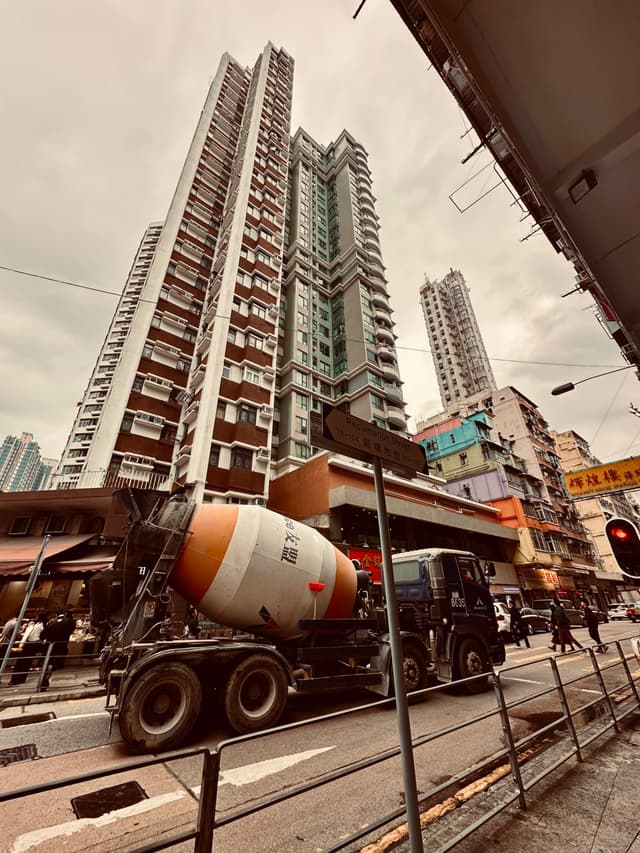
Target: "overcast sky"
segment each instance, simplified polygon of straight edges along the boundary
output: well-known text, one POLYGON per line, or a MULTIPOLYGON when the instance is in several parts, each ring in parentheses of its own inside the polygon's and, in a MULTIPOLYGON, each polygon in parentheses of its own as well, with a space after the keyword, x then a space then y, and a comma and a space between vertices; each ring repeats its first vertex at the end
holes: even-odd
MULTIPOLYGON (((0 159, 0 264, 119 293, 146 224, 164 218, 209 85, 224 50, 251 67, 269 39, 295 58, 292 132, 300 125, 325 145, 346 127, 368 150, 398 342, 398 353, 411 424, 442 409, 418 295, 423 277, 440 278, 452 267, 464 273, 498 386, 511 384, 536 403, 552 428, 577 430, 604 462, 640 453, 640 420, 627 412, 630 402, 640 403, 633 370, 590 381, 561 397, 550 396, 551 387, 624 365, 618 349, 598 326, 588 295, 561 296, 574 287, 572 268, 540 234, 523 240, 532 231, 502 186, 461 215, 448 196, 491 160, 485 151, 460 164, 477 142, 457 105, 387 0, 368 0, 356 21, 351 20, 358 0, 106 0, 90 3, 85 0, 29 0, 0 4, 0 120, 3 155, 0 159)), ((60 456, 118 297, 0 271, 0 436, 32 432, 45 456, 60 456)), ((455 197, 463 205, 496 182, 490 166, 455 197)))

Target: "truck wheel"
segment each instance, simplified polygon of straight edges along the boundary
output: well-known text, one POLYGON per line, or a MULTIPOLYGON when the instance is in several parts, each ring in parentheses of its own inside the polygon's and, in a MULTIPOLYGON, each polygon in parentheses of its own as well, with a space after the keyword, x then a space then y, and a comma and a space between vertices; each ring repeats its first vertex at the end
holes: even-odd
MULTIPOLYGON (((487 661, 486 654, 478 641, 470 638, 462 640, 458 647, 457 658, 457 665, 458 677, 462 679, 481 674, 488 671, 489 667, 487 661)), ((488 677, 482 679, 478 679, 465 685, 469 693, 479 693, 487 689, 488 685, 488 677)))
POLYGON ((179 747, 191 731, 201 709, 201 686, 197 676, 190 667, 180 663, 169 663, 155 666, 147 670, 135 681, 126 694, 118 718, 121 735, 131 750, 136 753, 159 752, 179 747))
POLYGON ((403 673, 405 690, 407 693, 420 690, 427 686, 427 669, 425 656, 423 651, 414 643, 408 642, 403 644, 402 648, 403 656, 403 673))
POLYGON ((255 654, 242 660, 231 673, 226 684, 224 698, 224 708, 228 722, 233 730, 240 734, 249 733, 276 725, 284 710, 287 700, 288 684, 286 675, 281 665, 268 655, 255 654))

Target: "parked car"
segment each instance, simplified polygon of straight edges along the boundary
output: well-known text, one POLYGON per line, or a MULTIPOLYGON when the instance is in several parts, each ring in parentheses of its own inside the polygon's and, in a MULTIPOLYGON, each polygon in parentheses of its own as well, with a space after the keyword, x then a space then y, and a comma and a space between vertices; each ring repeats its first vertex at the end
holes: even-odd
POLYGON ((510 637, 511 623, 509 609, 503 602, 494 602, 494 608, 498 625, 498 629, 501 635, 503 635, 504 640, 506 636, 510 637))
POLYGON ((618 603, 609 606, 607 610, 609 619, 612 620, 621 620, 627 618, 627 611, 628 605, 626 604, 618 603))
POLYGON ((627 617, 631 619, 632 622, 635 622, 640 619, 640 601, 632 603, 628 605, 626 613, 627 617))
POLYGON ((529 635, 539 632, 550 631, 550 620, 538 611, 528 607, 521 608, 521 623, 529 635))
MULTIPOLYGON (((561 602, 568 617, 571 627, 584 627, 584 617, 582 611, 572 606, 567 600, 561 602)), ((552 613, 555 606, 551 599, 539 599, 533 601, 533 608, 544 616, 550 623, 552 620, 552 613)))

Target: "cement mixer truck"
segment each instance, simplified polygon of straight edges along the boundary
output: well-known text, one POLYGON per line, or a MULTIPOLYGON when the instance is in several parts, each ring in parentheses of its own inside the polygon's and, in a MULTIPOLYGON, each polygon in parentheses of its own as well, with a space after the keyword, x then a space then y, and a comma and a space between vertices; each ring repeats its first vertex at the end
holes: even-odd
MULTIPOLYGON (((369 576, 315 529, 256 505, 195 504, 184 496, 160 498, 146 511, 141 498, 128 489, 119 495, 127 506, 131 527, 114 566, 109 610, 121 619, 101 655, 101 679, 107 686, 107 709, 118 719, 121 736, 132 752, 156 752, 177 748, 188 739, 200 715, 218 707, 235 733, 247 733, 276 725, 283 715, 290 691, 314 693, 361 687, 386 696, 393 694, 390 647, 385 606, 368 609, 361 604, 369 576), (175 593, 223 629, 221 636, 205 639, 179 638, 174 629, 175 593)), ((424 689, 430 676, 450 681, 487 672, 505 659, 486 578, 478 560, 471 553, 442 549, 426 549, 398 555, 394 570, 400 621, 406 691, 424 689)), ((486 687, 481 678, 469 683, 473 691, 486 687)))

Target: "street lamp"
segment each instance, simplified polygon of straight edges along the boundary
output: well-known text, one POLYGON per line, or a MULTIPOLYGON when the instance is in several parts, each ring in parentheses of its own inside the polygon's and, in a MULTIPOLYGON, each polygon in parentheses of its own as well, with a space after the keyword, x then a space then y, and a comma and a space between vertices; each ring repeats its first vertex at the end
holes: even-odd
POLYGON ((552 389, 551 393, 553 396, 557 396, 573 390, 577 385, 590 380, 615 373, 624 370, 632 368, 638 369, 638 366, 634 364, 630 364, 616 369, 597 374, 575 382, 569 382, 559 385, 552 389))

